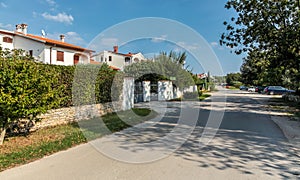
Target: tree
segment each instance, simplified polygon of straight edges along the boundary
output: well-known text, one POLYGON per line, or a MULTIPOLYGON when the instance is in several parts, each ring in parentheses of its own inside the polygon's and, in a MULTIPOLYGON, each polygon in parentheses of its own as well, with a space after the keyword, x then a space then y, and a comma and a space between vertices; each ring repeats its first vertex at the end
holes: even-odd
POLYGON ((168 56, 166 52, 161 52, 155 59, 154 61, 147 61, 140 63, 135 63, 129 66, 125 66, 124 72, 129 75, 134 77, 136 80, 140 81, 147 80, 151 80, 152 82, 156 82, 160 80, 170 80, 175 77, 175 80, 172 80, 175 85, 181 90, 194 84, 193 79, 191 75, 187 70, 183 69, 183 65, 185 61, 186 57, 185 53, 181 53, 177 54, 177 53, 171 51, 168 56))
POLYGON ((267 77, 267 76, 272 73, 268 73, 268 71, 269 61, 265 59, 264 54, 264 53, 258 50, 256 50, 249 52, 249 55, 245 58, 243 63, 240 69, 241 73, 241 80, 244 84, 249 85, 264 85, 269 83, 274 84, 272 83, 278 84, 269 80, 275 80, 277 79, 267 77))
POLYGON ((0 128, 1 132, 0 141, 0 145, 2 144, 8 127, 12 122, 17 122, 21 119, 27 119, 34 120, 40 113, 44 113, 49 109, 56 106, 56 102, 51 100, 56 97, 56 95, 60 88, 53 89, 51 84, 57 82, 59 77, 50 69, 39 71, 43 68, 49 68, 33 61, 32 56, 24 55, 24 51, 20 50, 7 51, 3 51, 0 48, 0 128))
POLYGON ((239 73, 230 73, 226 75, 226 83, 229 85, 235 85, 236 83, 240 83, 241 79, 241 74, 239 73))
POLYGON ((299 70, 300 66, 300 18, 300 2, 295 0, 268 1, 262 0, 230 0, 226 3, 225 8, 234 10, 238 13, 236 17, 232 17, 230 22, 225 21, 224 24, 226 27, 227 32, 222 34, 220 41, 220 44, 233 48, 236 54, 240 54, 244 52, 248 54, 247 63, 249 64, 251 60, 256 60, 250 53, 255 51, 260 52, 264 59, 270 62, 267 68, 268 77, 272 77, 273 80, 275 75, 277 76, 276 81, 281 84, 285 84, 292 87, 299 87, 299 82, 300 74, 299 70))

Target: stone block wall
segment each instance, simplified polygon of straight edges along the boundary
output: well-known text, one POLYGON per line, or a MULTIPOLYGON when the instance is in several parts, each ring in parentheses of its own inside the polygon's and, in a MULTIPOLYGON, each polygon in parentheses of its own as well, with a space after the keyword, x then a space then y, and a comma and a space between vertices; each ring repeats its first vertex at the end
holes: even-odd
POLYGON ((125 77, 123 84, 123 91, 119 98, 119 101, 105 103, 99 104, 87 105, 76 107, 77 106, 64 108, 50 110, 46 113, 39 116, 40 121, 34 123, 34 126, 29 130, 34 131, 38 129, 65 124, 82 120, 86 120, 94 117, 98 117, 109 113, 126 110, 133 108, 134 104, 134 79, 130 77, 125 77))
POLYGON ((92 105, 88 105, 77 107, 72 107, 56 109, 50 110, 46 113, 39 116, 37 117, 41 120, 37 122, 36 122, 32 128, 31 127, 31 131, 34 131, 38 129, 60 125, 78 121, 82 120, 86 120, 94 117, 98 117, 106 114, 123 110, 122 103, 123 102, 110 102, 108 103, 98 104, 92 105))

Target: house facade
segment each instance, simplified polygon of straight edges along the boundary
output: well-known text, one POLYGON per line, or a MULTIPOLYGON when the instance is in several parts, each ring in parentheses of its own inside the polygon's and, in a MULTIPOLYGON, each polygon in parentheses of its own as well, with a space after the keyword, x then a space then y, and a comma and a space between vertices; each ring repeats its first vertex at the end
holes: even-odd
POLYGON ((16 31, 12 31, 0 30, 0 46, 4 49, 10 49, 8 50, 17 49, 23 49, 27 53, 32 56, 35 60, 46 64, 65 65, 74 65, 79 63, 86 64, 90 63, 91 55, 93 51, 88 49, 83 48, 75 45, 70 44, 65 42, 65 36, 63 35, 60 36, 60 40, 55 40, 51 39, 41 36, 32 35, 27 33, 27 24, 20 24, 16 26, 16 31))
POLYGON ((118 51, 118 46, 114 46, 113 49, 115 50, 111 51, 103 51, 92 56, 93 59, 98 62, 105 63, 106 63, 111 66, 119 68, 121 70, 123 70, 125 66, 134 63, 142 62, 146 60, 142 53, 130 53, 130 52, 126 54, 120 53, 118 51))

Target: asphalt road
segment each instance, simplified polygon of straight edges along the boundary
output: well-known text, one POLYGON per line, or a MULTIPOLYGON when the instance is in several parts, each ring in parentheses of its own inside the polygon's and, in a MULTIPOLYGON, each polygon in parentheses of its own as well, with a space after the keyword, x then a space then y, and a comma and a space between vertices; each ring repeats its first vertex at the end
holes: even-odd
POLYGON ((226 108, 224 98, 225 89, 213 95, 212 99, 205 102, 199 102, 169 103, 157 102, 149 104, 142 104, 138 106, 150 106, 160 112, 162 116, 133 128, 91 142, 50 156, 29 164, 11 169, 0 173, 0 180, 13 179, 136 179, 296 179, 300 178, 300 158, 299 149, 289 144, 281 131, 271 119, 269 113, 265 110, 263 102, 270 97, 266 96, 239 91, 226 91, 226 108), (223 116, 222 121, 217 120, 223 116), (208 120, 209 116, 213 119, 208 120))

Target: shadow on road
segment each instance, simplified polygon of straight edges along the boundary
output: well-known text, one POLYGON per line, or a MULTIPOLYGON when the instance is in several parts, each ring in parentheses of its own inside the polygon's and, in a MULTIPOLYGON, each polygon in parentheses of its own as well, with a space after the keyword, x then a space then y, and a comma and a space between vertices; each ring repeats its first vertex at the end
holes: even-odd
MULTIPOLYGON (((186 142, 178 149, 174 149, 173 155, 193 163, 202 168, 213 168, 220 170, 235 169, 242 173, 247 174, 254 175, 259 173, 270 176, 270 178, 275 177, 285 179, 295 178, 299 177, 300 170, 299 168, 300 162, 299 149, 289 144, 278 127, 272 122, 267 111, 265 110, 264 105, 258 103, 259 98, 239 97, 240 93, 236 95, 227 97, 226 111, 221 125, 216 136, 211 141, 209 144, 201 148, 199 144, 201 136, 211 110, 211 103, 215 103, 213 106, 215 111, 222 107, 218 107, 217 99, 213 102, 202 102, 193 108, 201 108, 197 124, 190 137, 178 137, 174 136, 174 141, 181 140, 187 138, 186 142)), ((166 113, 162 120, 152 126, 142 129, 134 127, 117 134, 119 143, 119 148, 123 148, 129 151, 140 152, 134 147, 131 148, 128 144, 133 143, 137 143, 146 148, 152 148, 147 146, 147 143, 155 141, 167 135, 177 124, 178 119, 180 115, 180 108, 175 111, 166 113)), ((171 147, 162 147, 165 148, 173 148, 171 147)))

